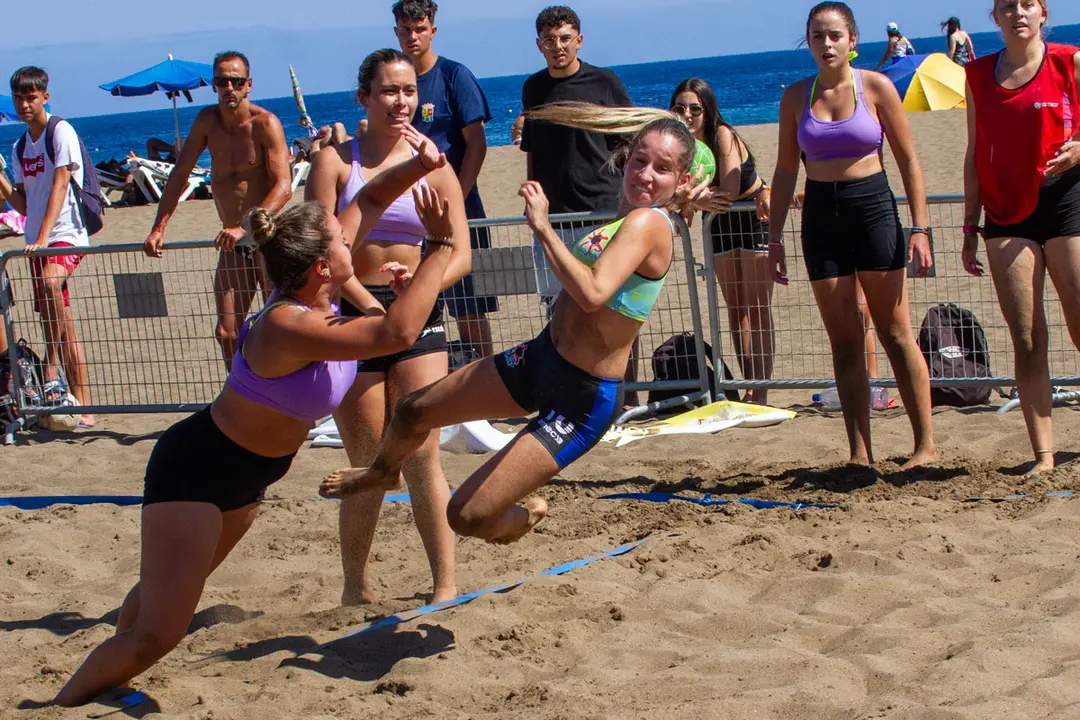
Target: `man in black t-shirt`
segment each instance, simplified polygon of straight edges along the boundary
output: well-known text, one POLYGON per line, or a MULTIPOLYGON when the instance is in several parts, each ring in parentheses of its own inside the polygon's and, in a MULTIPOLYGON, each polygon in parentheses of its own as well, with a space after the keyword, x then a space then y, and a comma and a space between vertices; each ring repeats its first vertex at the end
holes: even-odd
MULTIPOLYGON (((521 149, 527 153, 527 178, 539 182, 549 200, 551 213, 616 211, 621 177, 606 164, 620 138, 526 119, 522 132, 521 149)), ((612 71, 587 64, 576 57, 583 41, 578 15, 569 7, 553 6, 544 9, 536 19, 537 46, 547 62, 547 68, 529 77, 523 86, 522 103, 525 110, 548 103, 562 101, 579 101, 608 106, 630 106, 631 102, 624 85, 612 71)), ((540 245, 534 241, 534 257, 537 263, 540 294, 548 309, 561 288, 554 274, 539 270, 547 267, 540 245)), ((567 244, 589 223, 577 223, 573 225, 556 225, 555 230, 567 244)))

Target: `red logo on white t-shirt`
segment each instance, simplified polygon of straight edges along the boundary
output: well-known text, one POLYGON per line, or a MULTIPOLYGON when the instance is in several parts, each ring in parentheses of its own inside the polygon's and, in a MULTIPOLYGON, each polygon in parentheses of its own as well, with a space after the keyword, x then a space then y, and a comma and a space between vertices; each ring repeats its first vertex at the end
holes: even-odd
POLYGON ((23 158, 22 163, 22 172, 24 178, 34 177, 45 172, 45 156, 41 155, 34 158, 23 158))

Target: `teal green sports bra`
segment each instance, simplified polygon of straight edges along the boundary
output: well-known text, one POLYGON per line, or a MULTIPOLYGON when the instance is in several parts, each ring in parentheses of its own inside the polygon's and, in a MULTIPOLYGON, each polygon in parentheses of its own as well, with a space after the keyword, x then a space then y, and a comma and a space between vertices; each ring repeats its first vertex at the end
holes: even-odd
MULTIPOLYGON (((624 316, 640 322, 644 322, 657 301, 667 275, 667 271, 658 279, 646 278, 636 272, 630 276, 604 305, 610 309, 624 316)), ((573 247, 573 256, 591 268, 621 226, 626 217, 623 217, 592 231, 579 240, 573 247)), ((671 225, 671 219, 667 212, 659 208, 650 208, 663 215, 671 225)), ((672 225, 672 235, 674 238, 674 226, 672 225)))

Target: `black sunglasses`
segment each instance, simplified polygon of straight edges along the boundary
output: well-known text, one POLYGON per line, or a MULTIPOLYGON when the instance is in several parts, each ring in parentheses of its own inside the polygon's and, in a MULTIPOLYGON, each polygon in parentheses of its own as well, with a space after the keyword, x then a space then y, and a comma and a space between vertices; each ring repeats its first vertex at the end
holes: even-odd
POLYGON ((244 86, 247 82, 249 78, 245 77, 214 76, 213 83, 215 87, 223 89, 231 85, 233 89, 238 89, 244 86))
POLYGON ((688 108, 692 117, 696 117, 701 116, 705 108, 698 104, 692 104, 688 106, 681 104, 676 104, 671 107, 671 110, 677 114, 681 115, 685 113, 688 108))

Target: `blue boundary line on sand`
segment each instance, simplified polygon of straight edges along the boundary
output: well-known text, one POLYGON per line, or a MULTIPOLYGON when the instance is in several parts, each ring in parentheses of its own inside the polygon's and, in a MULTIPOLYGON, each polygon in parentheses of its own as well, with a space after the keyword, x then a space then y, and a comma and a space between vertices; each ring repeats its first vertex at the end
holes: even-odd
MULTIPOLYGON (((681 501, 706 506, 736 503, 759 509, 789 508, 794 510, 809 509, 837 509, 840 505, 827 503, 801 503, 750 498, 726 498, 714 497, 709 493, 699 498, 667 493, 651 492, 619 493, 600 496, 600 499, 617 500, 634 500, 658 503, 681 501)), ((70 496, 59 495, 55 496, 22 496, 0 497, 0 506, 11 506, 25 510, 36 510, 59 504, 79 505, 110 504, 121 506, 134 506, 142 504, 142 497, 121 495, 112 496, 100 495, 70 496)), ((1075 494, 1071 491, 1053 491, 1037 495, 1019 493, 1000 497, 967 497, 961 502, 1000 502, 1039 497, 1052 498, 1068 498, 1075 494)), ((409 493, 386 494, 383 501, 393 503, 410 503, 409 493)), ((318 497, 319 500, 337 500, 318 497)), ((272 498, 266 502, 281 498, 272 498)))
POLYGON ((0 497, 0 506, 12 506, 25 510, 36 510, 59 504, 81 505, 102 504, 111 504, 123 506, 141 505, 143 500, 142 496, 106 496, 102 495, 68 496, 57 495, 59 496, 26 496, 0 497))
POLYGON ((619 500, 635 500, 658 503, 664 503, 672 501, 682 501, 705 506, 716 505, 724 505, 734 503, 747 505, 759 509, 789 508, 796 510, 809 508, 818 509, 834 509, 840 507, 836 504, 816 503, 796 503, 792 502, 764 500, 752 498, 714 498, 709 492, 702 498, 689 497, 670 493, 648 492, 641 493, 620 493, 601 496, 600 499, 619 500))
POLYGON ((562 575, 576 569, 610 557, 620 556, 630 552, 645 543, 648 537, 637 541, 625 544, 588 557, 568 562, 540 572, 535 575, 509 583, 485 588, 461 595, 440 603, 425 605, 381 619, 333 640, 319 645, 316 650, 323 649, 333 644, 375 629, 389 627, 407 622, 426 615, 466 604, 476 599, 490 594, 506 592, 539 577, 562 575))

